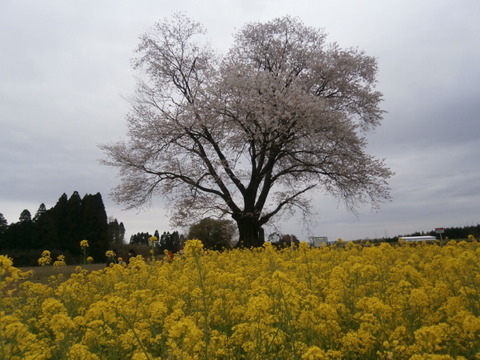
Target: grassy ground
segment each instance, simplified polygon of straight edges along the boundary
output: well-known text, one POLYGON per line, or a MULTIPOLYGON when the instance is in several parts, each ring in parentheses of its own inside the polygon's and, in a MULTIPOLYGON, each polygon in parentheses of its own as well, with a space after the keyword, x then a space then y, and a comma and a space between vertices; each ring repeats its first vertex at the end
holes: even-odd
MULTIPOLYGON (((64 278, 68 279, 72 273, 74 273, 76 268, 80 265, 69 265, 59 268, 55 268, 52 266, 20 267, 21 271, 28 271, 33 270, 33 275, 29 280, 36 282, 46 283, 51 275, 63 274, 64 278)), ((94 271, 102 269, 107 265, 103 263, 99 264, 93 264, 81 265, 83 269, 87 269, 89 271, 94 271)))

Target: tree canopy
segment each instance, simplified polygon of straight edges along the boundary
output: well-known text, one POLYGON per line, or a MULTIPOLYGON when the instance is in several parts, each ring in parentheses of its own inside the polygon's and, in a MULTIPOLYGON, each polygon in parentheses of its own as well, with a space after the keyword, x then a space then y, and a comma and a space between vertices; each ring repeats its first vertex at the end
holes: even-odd
POLYGON ((220 250, 232 248, 235 231, 235 227, 231 220, 222 219, 220 220, 209 218, 205 218, 194 224, 189 228, 188 239, 200 239, 206 249, 220 250))
POLYGON ((216 54, 204 41, 205 29, 180 13, 156 24, 151 31, 141 36, 135 67, 141 74, 128 118, 129 140, 101 146, 106 154, 105 164, 120 168, 121 182, 113 191, 114 198, 128 207, 138 207, 148 203, 153 195, 160 194, 171 201, 172 219, 177 224, 195 221, 209 215, 230 216, 238 225, 240 246, 257 246, 262 244, 262 227, 280 212, 300 210, 305 214, 309 214, 310 194, 313 189, 322 189, 345 200, 347 207, 353 210, 360 204, 369 203, 376 207, 389 198, 388 179, 392 174, 383 161, 366 153, 366 134, 380 123, 383 112, 379 106, 382 94, 375 90, 377 66, 375 59, 355 48, 343 49, 334 43, 327 43, 323 32, 288 16, 263 23, 249 23, 236 34, 232 49, 224 55, 216 54))

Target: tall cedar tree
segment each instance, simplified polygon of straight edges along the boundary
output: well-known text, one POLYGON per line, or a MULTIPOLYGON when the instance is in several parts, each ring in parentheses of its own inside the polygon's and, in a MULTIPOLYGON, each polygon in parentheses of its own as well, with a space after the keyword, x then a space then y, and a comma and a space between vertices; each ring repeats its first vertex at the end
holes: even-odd
POLYGON ((0 233, 3 233, 8 227, 8 222, 2 213, 0 213, 0 233))

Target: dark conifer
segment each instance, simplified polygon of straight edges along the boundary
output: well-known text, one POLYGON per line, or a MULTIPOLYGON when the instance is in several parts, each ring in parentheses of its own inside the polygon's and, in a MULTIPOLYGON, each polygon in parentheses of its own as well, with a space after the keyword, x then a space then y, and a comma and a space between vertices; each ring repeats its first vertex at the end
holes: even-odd
POLYGON ((34 222, 38 221, 39 218, 46 212, 46 208, 44 203, 41 203, 33 219, 34 222))
POLYGON ((0 215, 0 233, 3 233, 8 227, 8 223, 3 214, 1 212, 0 215))
POLYGON ((106 213, 104 204, 100 192, 94 195, 86 194, 82 201, 82 212, 80 224, 81 231, 79 231, 81 238, 89 240, 90 246, 89 252, 94 258, 99 259, 104 255, 105 251, 109 248, 107 215, 106 213))
POLYGON ((21 222, 28 222, 32 220, 30 211, 26 209, 25 210, 24 209, 20 215, 19 220, 21 222))

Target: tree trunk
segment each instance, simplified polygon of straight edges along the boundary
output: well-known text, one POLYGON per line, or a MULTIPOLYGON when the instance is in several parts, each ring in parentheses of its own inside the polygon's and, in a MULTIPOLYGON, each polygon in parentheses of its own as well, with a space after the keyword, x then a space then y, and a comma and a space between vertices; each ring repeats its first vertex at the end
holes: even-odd
POLYGON ((263 229, 258 222, 258 220, 251 217, 241 216, 235 219, 239 230, 239 241, 237 245, 239 247, 258 247, 263 245, 264 241, 264 236, 263 229))

